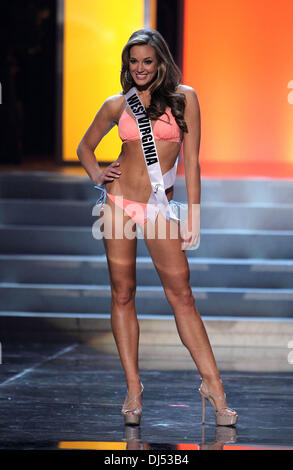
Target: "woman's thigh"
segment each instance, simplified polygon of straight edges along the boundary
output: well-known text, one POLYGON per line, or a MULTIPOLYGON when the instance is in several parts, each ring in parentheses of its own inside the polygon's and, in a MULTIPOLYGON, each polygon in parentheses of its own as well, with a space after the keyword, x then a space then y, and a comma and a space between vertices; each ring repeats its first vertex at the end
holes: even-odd
POLYGON ((103 226, 104 235, 103 240, 109 271, 111 286, 114 291, 123 291, 127 292, 130 289, 135 289, 136 279, 136 261, 137 239, 134 232, 130 229, 134 236, 129 236, 129 227, 133 226, 135 229, 135 224, 131 224, 130 218, 107 197, 107 208, 102 212, 104 228, 103 226), (126 233, 125 226, 128 225, 128 232, 126 233))
POLYGON ((144 239, 149 252, 163 285, 165 291, 177 292, 179 293, 186 289, 189 289, 189 266, 185 252, 181 248, 181 241, 178 223, 172 220, 166 221, 160 212, 156 221, 155 227, 150 226, 151 222, 147 221, 144 227, 144 239), (165 234, 162 228, 165 224, 166 227, 165 234))

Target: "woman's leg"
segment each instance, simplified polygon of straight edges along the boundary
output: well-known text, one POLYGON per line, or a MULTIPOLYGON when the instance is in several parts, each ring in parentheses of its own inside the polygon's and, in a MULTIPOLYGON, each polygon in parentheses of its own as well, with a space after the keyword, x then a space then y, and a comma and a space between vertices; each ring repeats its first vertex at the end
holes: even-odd
MULTIPOLYGON (((107 197, 108 214, 108 218, 104 212, 104 232, 108 233, 108 238, 103 238, 108 264, 110 278, 112 299, 111 302, 111 323, 113 334, 125 373, 128 392, 130 396, 137 395, 141 390, 139 374, 138 360, 139 328, 135 307, 136 277, 136 256, 137 238, 129 239, 123 235, 123 230, 126 222, 129 225, 130 218, 124 215, 122 210, 118 207, 107 197), (114 212, 116 212, 116 223, 120 223, 120 229, 116 231, 122 238, 115 238, 115 221, 114 212)), ((140 405, 141 396, 137 401, 140 405)))
MULTIPOLYGON (((154 238, 148 237, 147 235, 151 222, 147 222, 144 227, 145 242, 162 283, 167 298, 173 310, 176 324, 181 341, 189 351, 204 381, 213 393, 223 396, 223 386, 220 380, 220 376, 206 330, 199 313, 194 303, 194 299, 189 282, 189 268, 187 258, 185 252, 181 250, 181 241, 179 237, 172 239, 170 233, 171 223, 173 233, 178 233, 178 227, 175 221, 166 222, 161 213, 159 213, 155 228, 154 238), (163 240, 157 237, 158 231, 158 224, 166 223, 166 236, 163 240)), ((223 401, 219 401, 219 406, 224 406, 223 401)))

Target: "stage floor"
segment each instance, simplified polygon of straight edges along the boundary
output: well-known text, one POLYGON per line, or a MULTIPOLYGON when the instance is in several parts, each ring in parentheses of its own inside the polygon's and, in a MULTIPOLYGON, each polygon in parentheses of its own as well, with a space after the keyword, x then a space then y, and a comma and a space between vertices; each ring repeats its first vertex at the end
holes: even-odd
MULTIPOLYGON (((156 348, 155 355, 151 345, 143 350, 144 357, 141 361, 141 379, 145 388, 143 402, 143 415, 140 427, 125 426, 120 411, 126 392, 123 373, 117 353, 102 351, 93 344, 68 341, 5 341, 2 337, 2 357, 0 390, 1 418, 0 449, 118 449, 216 449, 231 450, 247 448, 257 449, 288 448, 293 450, 293 375, 289 368, 280 372, 268 371, 264 364, 264 371, 226 370, 221 371, 229 404, 239 412, 239 422, 235 428, 215 427, 212 407, 208 405, 206 425, 201 426, 201 401, 197 391, 201 379, 196 369, 182 367, 182 358, 176 359, 176 347, 170 354, 168 366, 164 368, 160 360, 160 348, 156 348), (151 363, 146 360, 147 353, 152 358, 151 363)), ((221 370, 221 361, 217 364, 221 370)))

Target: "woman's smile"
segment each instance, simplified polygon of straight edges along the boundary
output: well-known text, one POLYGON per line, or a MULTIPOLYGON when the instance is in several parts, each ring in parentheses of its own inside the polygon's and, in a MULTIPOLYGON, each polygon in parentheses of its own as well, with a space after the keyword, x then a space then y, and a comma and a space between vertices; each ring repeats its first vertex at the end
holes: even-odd
POLYGON ((135 83, 145 85, 152 82, 152 81, 156 76, 158 68, 158 62, 155 49, 151 46, 147 45, 139 45, 137 46, 133 46, 130 50, 129 67, 129 71, 135 83))
POLYGON ((139 80, 145 80, 147 78, 147 74, 138 73, 134 74, 136 75, 136 79, 139 80))

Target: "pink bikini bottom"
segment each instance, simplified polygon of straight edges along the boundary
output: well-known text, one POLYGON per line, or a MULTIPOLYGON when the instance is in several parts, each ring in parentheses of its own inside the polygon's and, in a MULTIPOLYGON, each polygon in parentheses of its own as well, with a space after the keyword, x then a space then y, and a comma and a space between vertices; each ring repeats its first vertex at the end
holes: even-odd
POLYGON ((148 220, 144 216, 147 205, 147 203, 138 202, 126 199, 123 197, 119 196, 115 196, 111 194, 107 193, 107 195, 114 203, 115 204, 125 211, 125 212, 133 221, 141 226, 148 220))

